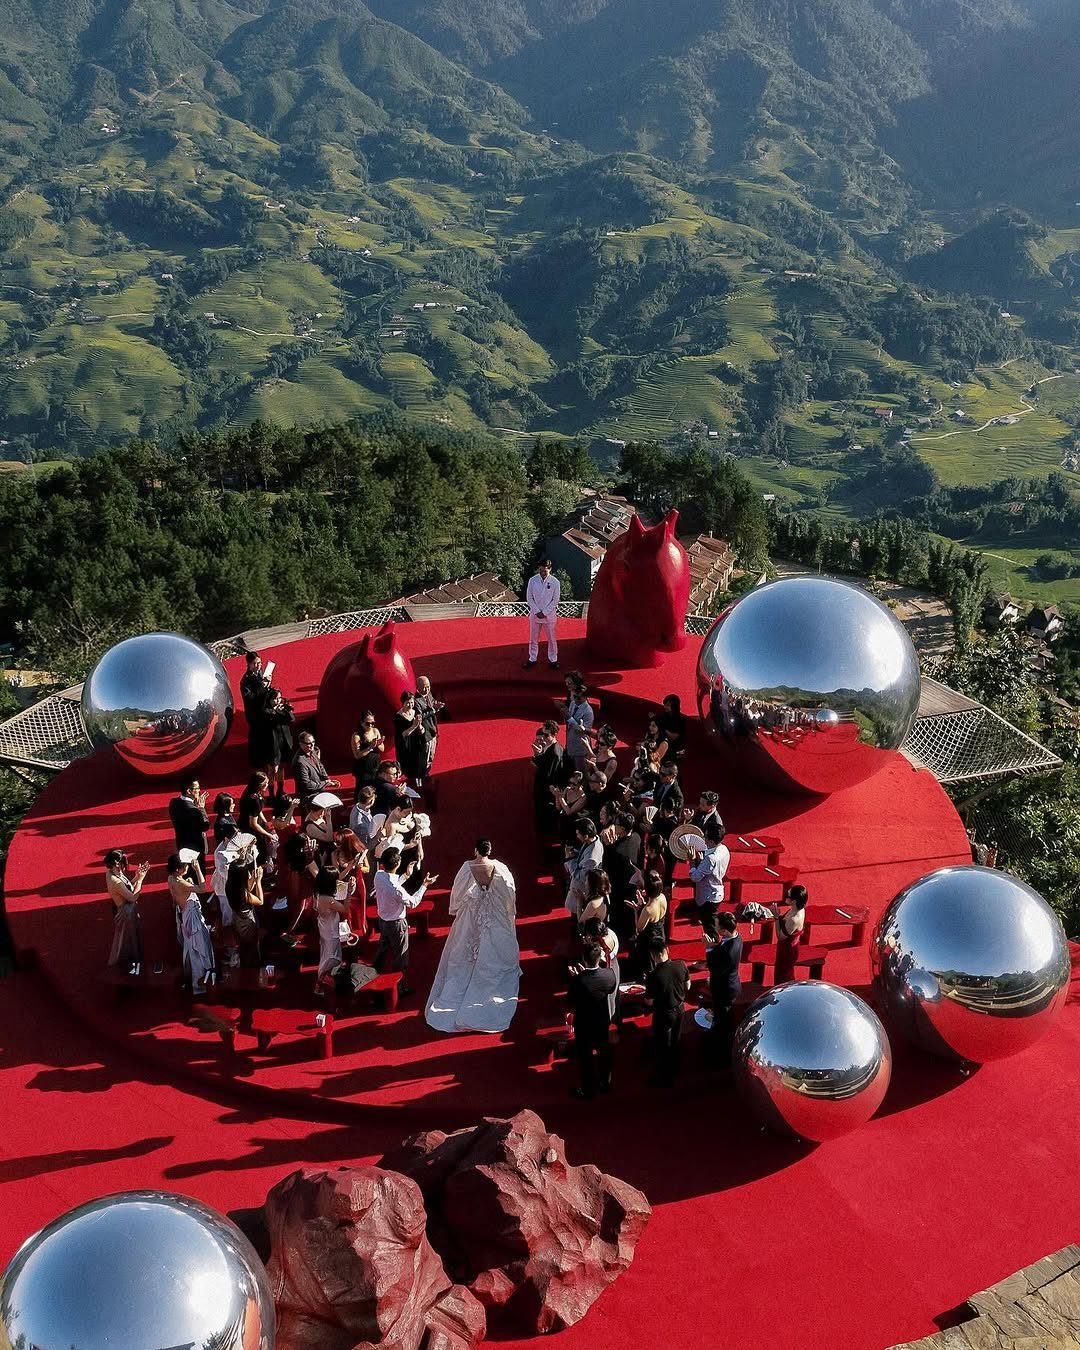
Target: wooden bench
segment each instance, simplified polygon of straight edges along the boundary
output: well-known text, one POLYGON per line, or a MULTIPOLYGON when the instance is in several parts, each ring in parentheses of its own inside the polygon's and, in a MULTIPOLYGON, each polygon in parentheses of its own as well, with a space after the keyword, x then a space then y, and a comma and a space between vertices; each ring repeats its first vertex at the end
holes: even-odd
POLYGON ((236 1053, 236 1038, 241 1014, 239 1009, 222 1005, 204 1005, 197 1008, 188 1022, 202 1031, 218 1035, 230 1053, 236 1053))
POLYGON ((398 1007, 400 986, 403 980, 403 974, 400 970, 380 974, 363 986, 357 992, 357 996, 370 994, 382 999, 384 1011, 391 1012, 396 1011, 398 1007))
MULTIPOLYGON (((752 981, 763 985, 766 965, 775 968, 779 947, 775 944, 756 943, 745 947, 744 962, 750 964, 752 981)), ((794 963, 795 969, 806 968, 809 979, 821 979, 824 964, 829 952, 828 948, 807 946, 804 942, 797 948, 794 963)))
POLYGON ((784 847, 778 836, 757 834, 750 832, 739 834, 726 834, 723 842, 733 856, 746 855, 757 857, 764 856, 767 866, 776 867, 784 847))
POLYGON ((433 900, 423 899, 417 907, 407 910, 407 915, 410 926, 415 928, 417 938, 426 939, 429 935, 431 917, 435 908, 433 900))
POLYGON ((297 1035, 312 1031, 319 1039, 321 1059, 333 1058, 333 1038, 334 1020, 332 1015, 280 1009, 257 1009, 251 1015, 251 1027, 256 1036, 258 1049, 263 1052, 267 1051, 277 1035, 297 1035))

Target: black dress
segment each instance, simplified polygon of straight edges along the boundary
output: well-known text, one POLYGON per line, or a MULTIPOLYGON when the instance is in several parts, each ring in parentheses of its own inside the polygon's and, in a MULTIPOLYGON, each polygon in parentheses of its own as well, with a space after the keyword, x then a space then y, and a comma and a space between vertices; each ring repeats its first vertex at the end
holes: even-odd
POLYGON ((395 749, 397 762, 406 778, 415 780, 422 776, 424 754, 424 739, 423 722, 418 715, 412 721, 399 711, 394 717, 395 749))
POLYGON ((353 759, 353 769, 356 787, 375 783, 380 763, 382 762, 382 752, 379 748, 379 737, 365 746, 361 735, 362 746, 360 755, 353 759))
POLYGON ((294 749, 292 731, 294 718, 291 708, 274 709, 267 706, 257 717, 251 731, 251 753, 260 757, 257 761, 260 765, 281 765, 291 762, 294 749))

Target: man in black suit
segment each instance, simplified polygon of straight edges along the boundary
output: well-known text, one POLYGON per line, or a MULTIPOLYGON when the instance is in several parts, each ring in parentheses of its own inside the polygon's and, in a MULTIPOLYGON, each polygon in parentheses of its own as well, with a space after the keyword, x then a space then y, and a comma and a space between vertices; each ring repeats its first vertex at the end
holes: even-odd
POLYGON ((551 788, 562 786, 566 779, 566 767, 564 761, 564 750, 557 738, 558 726, 552 722, 545 722, 535 733, 533 745, 533 761, 535 772, 533 793, 536 828, 542 833, 556 833, 558 823, 557 812, 551 788))
POLYGON ((261 654, 250 650, 246 654, 246 671, 240 682, 239 688, 243 703, 248 733, 249 763, 253 769, 260 769, 266 766, 259 762, 260 757, 258 749, 260 738, 261 724, 265 714, 271 683, 266 677, 261 654))
POLYGON ((672 1086, 679 1068, 681 1031, 686 998, 689 990, 689 971, 685 961, 670 959, 665 939, 658 935, 649 943, 649 952, 656 964, 646 978, 646 997, 652 1007, 653 1017, 654 1083, 660 1086, 672 1086))
POLYGON ((187 778, 181 784, 180 794, 169 802, 169 815, 173 826, 176 853, 185 848, 194 849, 198 855, 200 870, 205 869, 206 835, 210 822, 205 811, 206 791, 201 789, 197 778, 187 778))
POLYGON ((707 949, 706 958, 709 973, 713 1015, 712 1035, 717 1054, 724 1057, 730 1052, 732 1029, 732 1013, 741 991, 740 966, 743 959, 743 940, 738 931, 734 914, 725 911, 718 915, 719 940, 707 949))
POLYGON ((574 1046, 579 1065, 580 1085, 570 1093, 580 1100, 591 1100, 597 1087, 603 1093, 610 1089, 612 1062, 609 1034, 612 1018, 611 1001, 617 990, 617 977, 613 969, 601 966, 603 952, 599 943, 591 942, 584 945, 581 965, 572 967, 568 993, 574 1019, 574 1046))
POLYGON ((609 924, 619 936, 621 946, 628 946, 633 942, 636 914, 627 903, 642 883, 641 872, 643 841, 636 827, 637 823, 633 815, 621 810, 616 816, 614 824, 614 841, 603 848, 603 867, 611 880, 611 893, 609 905, 609 924))
POLYGON ((652 825, 664 857, 665 879, 669 884, 674 871, 675 859, 667 845, 670 835, 682 821, 684 806, 684 796, 678 780, 678 769, 675 760, 667 760, 661 765, 659 782, 654 790, 653 801, 656 811, 652 825))

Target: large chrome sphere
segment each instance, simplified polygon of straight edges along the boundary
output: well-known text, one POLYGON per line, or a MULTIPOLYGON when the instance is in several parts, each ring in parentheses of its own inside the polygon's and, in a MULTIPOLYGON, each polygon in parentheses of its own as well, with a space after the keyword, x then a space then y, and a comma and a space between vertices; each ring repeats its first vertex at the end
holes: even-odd
POLYGON ((921 680, 917 654, 904 628, 889 610, 859 586, 829 577, 797 576, 775 581, 746 593, 719 617, 703 643, 697 667, 702 717, 734 747, 742 768, 767 785, 785 790, 827 793, 861 782, 876 772, 905 740, 920 702, 921 680))
POLYGON ((902 891, 887 908, 874 933, 871 954, 881 1006, 889 1023, 917 1044, 944 1057, 979 1063, 1008 1056, 1026 1048, 1044 1033, 1066 999, 1070 970, 1068 945, 1061 921, 1042 897, 1019 879, 994 869, 974 866, 956 866, 933 871, 902 891))
POLYGON ((100 659, 82 688, 82 715, 88 735, 95 747, 114 746, 123 759, 139 772, 150 776, 173 775, 195 766, 221 745, 231 725, 233 702, 227 676, 221 662, 202 645, 177 633, 151 633, 130 638, 115 645, 100 659))
POLYGON ((850 991, 818 980, 790 982, 769 990, 752 1004, 737 1030, 733 1047, 733 1066, 738 1090, 759 1121, 774 1130, 814 1142, 826 1142, 865 1124, 881 1105, 891 1078, 891 1051, 883 1026, 869 1006, 850 991))
POLYGON ((75 1208, 25 1241, 0 1279, 0 1345, 36 1347, 46 1350, 160 1350, 169 1347, 212 1347, 216 1350, 273 1350, 275 1335, 274 1306, 265 1269, 247 1239, 231 1221, 205 1205, 179 1195, 147 1190, 110 1195, 75 1208))

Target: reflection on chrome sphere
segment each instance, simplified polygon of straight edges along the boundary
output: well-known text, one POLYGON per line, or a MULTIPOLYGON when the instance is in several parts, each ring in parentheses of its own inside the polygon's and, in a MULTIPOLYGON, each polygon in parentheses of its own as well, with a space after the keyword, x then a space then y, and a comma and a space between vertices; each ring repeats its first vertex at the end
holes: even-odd
POLYGON ((114 746, 123 759, 140 773, 153 776, 179 773, 195 766, 221 745, 231 725, 233 702, 226 674, 220 661, 201 644, 175 633, 152 633, 131 638, 117 644, 100 659, 84 685, 82 695, 82 716, 90 740, 95 747, 114 746))
POLYGON ((22 1245, 0 1279, 0 1344, 66 1350, 160 1350, 164 1347, 212 1347, 216 1350, 273 1350, 276 1318, 266 1271, 250 1243, 230 1220, 199 1202, 178 1195, 148 1190, 120 1193, 83 1204, 48 1225, 22 1245))
POLYGON ((891 1051, 884 1029, 871 1008, 849 990, 817 980, 787 983, 768 990, 751 1005, 737 1030, 733 1050, 733 1068, 741 1095, 762 1125, 817 1143, 836 1138, 866 1123, 878 1109, 887 1091, 891 1074, 891 1051))
POLYGON ((1067 940, 1060 919, 1038 893, 1015 877, 988 867, 958 866, 936 870, 907 887, 893 901, 880 920, 871 947, 874 976, 884 1014, 890 1024, 920 1046, 945 1057, 978 1064, 1013 1054, 1035 1042, 1046 1030, 1066 999, 1070 968, 1067 940))
POLYGON ((751 590, 721 614, 703 642, 697 668, 702 718, 734 748, 741 766, 765 784, 779 789, 826 793, 859 783, 879 770, 906 738, 919 704, 921 683, 918 659, 907 632, 890 611, 859 586, 829 577, 795 576, 751 590))

